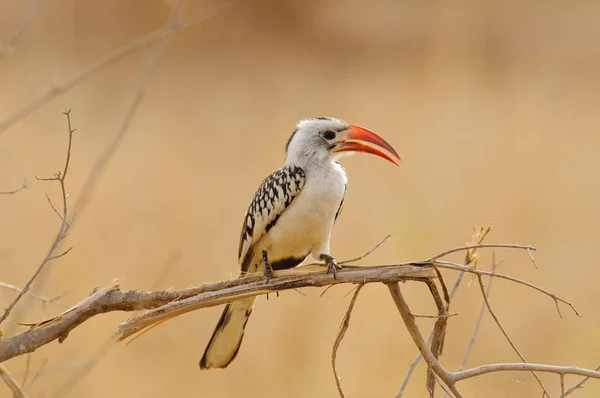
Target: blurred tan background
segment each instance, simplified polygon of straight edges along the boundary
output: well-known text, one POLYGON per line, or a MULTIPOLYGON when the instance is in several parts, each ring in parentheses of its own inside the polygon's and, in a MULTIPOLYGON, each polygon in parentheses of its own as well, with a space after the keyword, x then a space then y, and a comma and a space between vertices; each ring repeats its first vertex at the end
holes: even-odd
MULTIPOLYGON (((125 55, 85 77, 85 69, 167 24, 175 1, 5 0, 0 3, 0 46, 15 38, 0 56, 0 190, 16 189, 26 177, 31 187, 17 194, 0 196, 0 280, 22 286, 45 254, 60 222, 43 197, 46 192, 58 203, 58 186, 35 181, 33 175, 52 175, 63 163, 67 129, 61 110, 70 107, 76 132, 69 181, 71 209, 79 214, 64 247, 75 246, 71 254, 49 265, 33 291, 47 296, 68 293, 56 306, 25 300, 3 328, 9 334, 24 330, 14 324, 51 317, 117 277, 125 289, 179 288, 238 275, 236 256, 241 219, 260 180, 283 163, 284 145, 299 118, 331 115, 374 129, 394 145, 405 161, 400 170, 373 156, 358 155, 344 161, 350 182, 344 213, 333 232, 333 254, 341 259, 356 256, 390 233, 393 237, 365 262, 371 264, 417 260, 468 241, 473 226, 495 222, 488 242, 533 244, 539 249, 537 271, 524 252, 499 251, 500 270, 547 288, 574 302, 584 316, 578 319, 564 307, 561 321, 550 299, 519 286, 496 280, 491 302, 528 361, 595 368, 600 362, 597 256, 600 182, 598 125, 600 121, 600 1, 477 1, 439 2, 318 0, 286 1, 184 1, 179 11, 181 20, 211 17, 125 55), (66 88, 46 101, 38 99, 54 87, 66 88), (128 120, 132 105, 139 95, 141 100, 128 120), (34 111, 18 114, 37 100, 34 111)), ((276 299, 258 301, 238 358, 228 370, 200 372, 197 364, 222 308, 200 310, 159 326, 128 346, 108 344, 117 324, 132 315, 119 312, 97 317, 74 330, 63 344, 51 343, 31 355, 31 373, 47 360, 43 375, 28 392, 34 397, 165 397, 331 397, 337 394, 330 366, 331 347, 347 305, 349 286, 338 286, 319 299, 318 289, 286 292, 276 299)), ((416 351, 384 286, 369 285, 359 297, 350 328, 338 354, 338 367, 347 397, 393 397, 416 351)), ((455 370, 464 355, 481 301, 477 285, 463 286, 452 307, 461 314, 451 319, 443 364, 455 370)), ((460 387, 466 397, 540 397, 536 380, 526 373, 501 373, 463 382, 460 387)), ((468 365, 518 360, 487 315, 468 365)), ((415 313, 434 313, 432 301, 423 285, 404 285, 415 313)), ((405 397, 425 397, 424 366, 419 366, 405 397)), ((574 397, 592 397, 600 395, 600 383, 592 381, 574 397)), ((9 370, 22 379, 25 357, 6 362, 9 370)), ((559 377, 542 376, 554 395, 559 393, 559 377)), ((10 291, 0 291, 2 309, 14 296, 10 291)), ((490 250, 482 255, 480 266, 490 267, 490 250)), ((0 385, 0 396, 9 397, 9 389, 0 385)))

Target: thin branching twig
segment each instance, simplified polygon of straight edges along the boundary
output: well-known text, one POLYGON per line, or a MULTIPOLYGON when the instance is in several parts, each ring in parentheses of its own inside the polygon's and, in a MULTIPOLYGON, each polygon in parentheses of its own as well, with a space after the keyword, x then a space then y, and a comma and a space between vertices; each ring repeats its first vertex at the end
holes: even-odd
POLYGON ((93 76, 112 64, 119 61, 141 49, 163 40, 170 38, 176 33, 182 30, 199 24, 211 18, 220 14, 231 6, 231 3, 226 2, 217 6, 210 11, 198 16, 161 28, 135 40, 122 47, 96 62, 87 66, 74 76, 58 85, 52 87, 32 101, 24 106, 9 117, 0 123, 0 135, 15 123, 24 118, 57 96, 64 93, 93 76))
MULTIPOLYGON (((32 298, 39 301, 43 303, 49 303, 56 304, 66 294, 60 294, 56 296, 52 297, 47 297, 39 295, 30 291, 25 293, 32 298)), ((8 283, 0 282, 0 287, 5 289, 14 291, 18 293, 22 292, 23 289, 18 288, 18 287, 8 283)))
POLYGON ((469 245, 461 246, 444 251, 428 259, 428 261, 432 261, 446 256, 453 253, 462 251, 470 249, 487 248, 502 248, 523 249, 529 252, 538 250, 536 248, 530 245, 506 244, 485 244, 479 243, 469 245))
MULTIPOLYGON (((74 214, 80 215, 91 200, 97 186, 98 182, 129 131, 130 126, 145 97, 147 91, 156 70, 167 50, 174 35, 170 34, 159 40, 158 45, 154 48, 149 48, 147 61, 142 67, 139 73, 141 77, 138 88, 134 95, 131 105, 125 114, 118 132, 111 142, 104 150, 94 163, 81 188, 77 199, 71 207, 74 214)), ((180 26, 179 16, 181 8, 181 2, 176 2, 173 6, 167 22, 163 28, 166 31, 175 27, 180 26)), ((213 10, 208 13, 193 19, 182 23, 189 27, 191 22, 198 23, 212 16, 216 12, 213 10)), ((35 286, 38 290, 42 288, 45 281, 49 276, 51 272, 45 272, 35 281, 35 286)), ((50 205, 55 209, 49 198, 48 199, 50 205)), ((68 228, 72 228, 73 222, 68 228)))
MULTIPOLYGON (((75 211, 79 214, 81 214, 90 201, 94 194, 98 183, 107 167, 117 151, 127 134, 137 112, 142 104, 154 75, 171 42, 172 35, 168 35, 160 44, 157 48, 153 49, 149 57, 148 61, 140 72, 141 78, 133 99, 126 113, 125 113, 118 132, 109 144, 95 161, 83 184, 74 206, 75 211)), ((176 17, 178 16, 178 11, 173 11, 168 23, 163 29, 171 29, 178 24, 176 17)))
MULTIPOLYGON (((494 320, 496 324, 514 351, 525 364, 527 361, 507 332, 492 308, 488 298, 486 294, 485 287, 481 274, 476 274, 482 296, 488 311, 494 320)), ((543 383, 539 377, 536 373, 532 371, 533 375, 544 392, 545 396, 551 397, 547 390, 543 383)))
POLYGON ((5 383, 13 393, 14 398, 28 398, 28 396, 24 389, 20 385, 16 380, 8 371, 4 366, 4 365, 0 363, 0 377, 5 383))
POLYGON ((0 44, 0 58, 9 54, 12 52, 14 44, 18 39, 29 23, 37 13, 46 0, 30 0, 26 7, 22 10, 21 14, 0 44))
MULTIPOLYGON (((461 363, 458 369, 461 372, 465 367, 468 359, 476 341, 476 337, 479 331, 480 326, 482 321, 486 306, 484 299, 482 302, 478 317, 470 340, 466 350, 465 354, 461 363)), ((493 252, 492 265, 491 272, 494 273, 501 262, 496 262, 495 251, 493 252)), ((493 277, 490 277, 486 289, 485 295, 489 298, 491 292, 491 288, 493 280, 493 277)))
POLYGON ((337 352, 343 338, 349 326, 351 314, 353 310, 356 300, 361 289, 365 285, 361 284, 356 287, 356 288, 344 317, 340 325, 339 330, 334 343, 332 351, 331 364, 337 388, 339 394, 341 398, 345 398, 341 384, 341 380, 337 372, 336 368, 336 364, 337 352))
POLYGON ((28 383, 24 385, 24 390, 26 391, 34 384, 37 379, 41 377, 48 363, 48 359, 44 359, 41 364, 40 366, 32 378, 28 383))
MULTIPOLYGON (((26 386, 30 368, 31 362, 31 357, 32 357, 31 353, 28 353, 26 357, 26 361, 23 378, 21 385, 26 386)), ((26 390, 26 388, 23 389, 26 390)))
POLYGON ((361 260, 368 256, 380 247, 387 239, 391 237, 391 235, 388 235, 385 237, 371 249, 365 253, 357 257, 351 259, 338 262, 338 265, 342 265, 347 264, 361 260))
MULTIPOLYGON (((573 385, 566 390, 564 395, 567 396, 574 392, 575 391, 581 388, 583 388, 584 383, 588 381, 590 378, 590 376, 586 376, 578 382, 573 385)), ((595 371, 599 371, 600 369, 600 365, 593 370, 595 371)))
POLYGON ((558 314, 562 318, 559 306, 559 302, 568 306, 577 316, 581 316, 575 306, 570 302, 545 289, 539 287, 529 282, 527 282, 518 278, 503 274, 488 271, 480 270, 447 261, 435 260, 435 264, 439 267, 449 269, 457 270, 478 275, 495 277, 499 279, 503 279, 523 285, 538 291, 554 300, 558 314))
MULTIPOLYGON (((491 224, 484 228, 485 227, 474 228, 469 244, 470 248, 466 252, 464 261, 464 265, 468 266, 473 263, 476 264, 478 256, 477 251, 478 247, 483 241, 491 231, 491 224), (473 247, 474 244, 477 247, 473 247)), ((402 382, 396 394, 396 398, 401 398, 415 369, 422 358, 420 351, 414 358, 406 372, 402 382)), ((460 271, 456 277, 452 287, 448 295, 448 297, 451 301, 458 289, 466 272, 467 271, 460 271)), ((426 341, 427 345, 431 343, 434 333, 434 329, 432 328, 426 341)))
POLYGON ((28 183, 26 179, 25 178, 22 184, 22 185, 17 188, 11 190, 1 191, 0 190, 0 195, 8 195, 15 194, 23 190, 28 188, 28 183))
POLYGON ((521 363, 500 363, 483 365, 459 372, 452 373, 452 377, 456 382, 483 375, 496 372, 507 371, 545 372, 560 375, 578 375, 598 379, 600 379, 600 372, 581 368, 574 366, 559 366, 543 364, 527 363, 519 362, 521 363))
POLYGON ((0 325, 8 317, 11 311, 17 304, 20 300, 29 290, 32 284, 47 264, 53 260, 63 256, 69 252, 70 248, 61 254, 55 255, 55 252, 61 242, 65 237, 70 227, 70 223, 68 209, 68 197, 66 189, 65 182, 69 168, 73 134, 77 130, 72 127, 70 115, 71 111, 69 108, 63 112, 67 119, 68 131, 68 141, 66 157, 63 169, 54 174, 54 176, 49 178, 40 178, 36 176, 36 179, 44 181, 54 181, 58 182, 60 187, 62 204, 61 221, 59 229, 46 255, 35 271, 21 290, 5 310, 0 319, 0 325))

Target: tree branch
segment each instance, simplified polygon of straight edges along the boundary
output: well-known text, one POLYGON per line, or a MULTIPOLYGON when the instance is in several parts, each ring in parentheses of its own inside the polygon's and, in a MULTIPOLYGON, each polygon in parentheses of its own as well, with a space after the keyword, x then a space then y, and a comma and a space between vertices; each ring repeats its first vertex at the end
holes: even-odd
MULTIPOLYGON (((456 387, 450 373, 445 370, 432 352, 423 338, 408 305, 401 292, 398 283, 387 283, 391 295, 398 309, 408 331, 426 363, 444 383, 450 392, 457 398, 462 398, 461 394, 456 387)), ((433 397, 434 390, 429 388, 430 397, 433 397)))
POLYGON ((135 334, 142 333, 148 328, 172 318, 200 308, 222 304, 238 299, 285 290, 311 286, 318 287, 335 284, 347 283, 362 284, 378 282, 393 282, 409 280, 424 280, 435 277, 435 273, 431 268, 411 265, 391 266, 360 267, 345 269, 337 273, 336 277, 323 271, 323 266, 307 266, 296 269, 275 272, 273 276, 284 275, 290 275, 284 277, 273 279, 266 283, 263 277, 245 277, 241 279, 252 279, 251 283, 245 283, 223 290, 209 292, 165 305, 161 307, 136 316, 119 325, 117 334, 119 340, 123 340, 135 334))
MULTIPOLYGON (((481 366, 452 373, 443 368, 439 360, 443 347, 446 321, 448 316, 447 307, 434 281, 438 278, 437 266, 465 272, 475 273, 479 280, 483 274, 501 278, 501 275, 434 259, 428 263, 424 261, 391 265, 363 266, 346 267, 338 272, 336 279, 320 266, 310 265, 276 272, 268 283, 262 275, 250 274, 241 278, 180 290, 158 291, 121 291, 116 284, 98 290, 82 301, 56 317, 39 323, 26 325, 32 327, 23 333, 0 339, 0 362, 33 351, 43 345, 55 340, 64 341, 71 330, 95 315, 115 311, 125 311, 150 310, 119 324, 116 336, 118 341, 126 340, 131 341, 150 329, 176 316, 201 308, 219 305, 247 297, 306 287, 318 287, 344 283, 350 283, 358 285, 340 328, 332 353, 332 364, 339 394, 343 396, 335 364, 337 351, 345 332, 349 326, 350 316, 360 289, 364 284, 380 282, 386 284, 402 318, 410 334, 428 366, 427 386, 430 396, 434 395, 435 380, 451 395, 458 398, 462 396, 455 384, 460 381, 488 373, 500 371, 534 371, 555 373, 561 376, 572 374, 600 379, 600 372, 568 366, 556 366, 525 363, 502 363, 481 366), (427 284, 438 308, 438 316, 430 346, 425 341, 397 283, 410 280, 417 281, 427 284)), ((563 300, 542 289, 511 277, 505 277, 510 281, 520 283, 554 297, 559 301, 563 300)), ((476 261, 476 255, 471 246, 462 248, 467 252, 465 261, 476 261)), ((566 391, 562 388, 565 396, 584 382, 582 381, 566 391)), ((507 245, 489 245, 486 247, 507 247, 507 245)), ((481 286, 482 294, 486 297, 485 289, 481 286)))
MULTIPOLYGON (((426 283, 435 301, 438 312, 438 318, 436 321, 432 330, 432 336, 430 348, 434 357, 438 360, 442 353, 444 345, 448 316, 447 308, 443 303, 435 282, 432 280, 427 280, 426 283)), ((432 396, 434 395, 435 381, 434 372, 430 366, 427 371, 427 375, 426 386, 432 396)), ((436 267, 436 273, 439 275, 436 267)))
POLYGON ((154 324, 195 309, 223 304, 240 298, 311 286, 318 287, 333 284, 350 283, 359 284, 384 281, 423 280, 436 277, 434 270, 425 266, 382 266, 355 268, 339 271, 336 280, 320 266, 307 266, 285 271, 275 271, 273 279, 267 284, 262 276, 251 276, 179 290, 145 292, 141 291, 121 291, 117 285, 101 288, 82 301, 55 318, 35 324, 25 324, 33 328, 20 334, 3 338, 0 347, 0 362, 32 351, 54 340, 64 341, 71 330, 95 315, 115 311, 132 311, 155 309, 133 318, 119 325, 118 338, 122 340, 154 324))

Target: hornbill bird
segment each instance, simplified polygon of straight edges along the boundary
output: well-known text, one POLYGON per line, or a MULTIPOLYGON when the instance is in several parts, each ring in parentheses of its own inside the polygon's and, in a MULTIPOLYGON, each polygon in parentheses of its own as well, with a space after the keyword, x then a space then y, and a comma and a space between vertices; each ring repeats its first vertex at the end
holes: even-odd
MULTIPOLYGON (((248 274, 262 271, 267 278, 272 270, 280 270, 298 266, 310 254, 334 273, 339 266, 330 254, 330 237, 333 225, 342 210, 346 191, 347 177, 344 168, 337 160, 343 155, 354 152, 364 152, 377 155, 399 166, 400 157, 390 144, 370 130, 331 117, 319 117, 300 121, 286 144, 285 165, 268 176, 259 187, 244 217, 239 245, 238 258, 242 277, 248 274)), ((239 350, 246 325, 253 308, 256 296, 230 302, 225 308, 200 362, 200 368, 226 368, 236 356, 239 350)))

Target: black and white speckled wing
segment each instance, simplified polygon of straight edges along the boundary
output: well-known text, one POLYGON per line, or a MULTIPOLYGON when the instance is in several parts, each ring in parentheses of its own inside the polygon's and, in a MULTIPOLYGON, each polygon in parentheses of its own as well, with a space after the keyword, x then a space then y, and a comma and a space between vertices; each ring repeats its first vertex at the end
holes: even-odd
POLYGON ((288 166, 277 170, 270 175, 263 181, 255 194, 253 199, 246 213, 241 233, 238 256, 239 263, 243 272, 247 271, 253 256, 253 247, 261 238, 266 233, 274 226, 280 216, 288 207, 302 190, 305 182, 305 174, 302 168, 295 166, 288 166))

